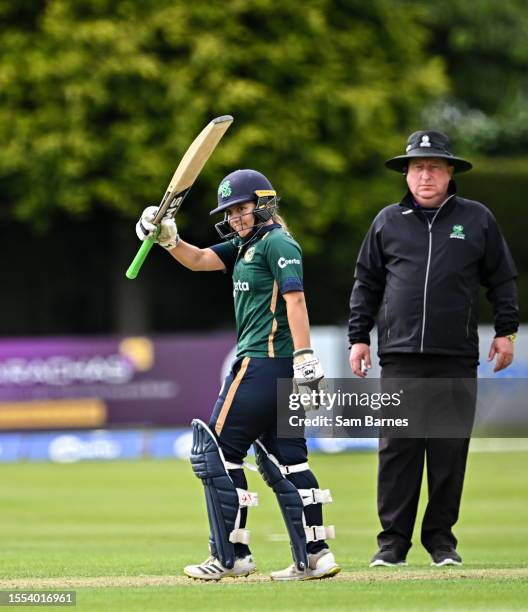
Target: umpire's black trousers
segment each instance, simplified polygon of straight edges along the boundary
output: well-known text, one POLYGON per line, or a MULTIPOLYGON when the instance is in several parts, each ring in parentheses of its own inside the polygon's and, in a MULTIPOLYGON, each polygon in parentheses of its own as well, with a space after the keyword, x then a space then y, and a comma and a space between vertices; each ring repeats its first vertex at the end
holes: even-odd
MULTIPOLYGON (((410 547, 416 516, 425 460, 427 459, 428 502, 422 524, 421 537, 422 544, 430 552, 442 546, 456 547, 457 541, 451 529, 458 518, 469 443, 469 438, 408 438, 380 437, 379 447, 378 496, 378 512, 382 528, 377 538, 380 548, 395 548, 403 559, 410 547)), ((415 354, 387 354, 380 357, 383 378, 476 378, 477 359, 464 357, 415 354)), ((471 406, 467 407, 474 415, 476 394, 469 398, 471 406)))

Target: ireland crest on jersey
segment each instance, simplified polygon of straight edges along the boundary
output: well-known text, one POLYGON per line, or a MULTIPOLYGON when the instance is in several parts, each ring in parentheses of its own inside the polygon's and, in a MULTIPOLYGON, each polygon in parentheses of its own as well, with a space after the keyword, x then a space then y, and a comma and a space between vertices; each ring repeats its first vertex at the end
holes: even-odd
POLYGON ((461 239, 465 239, 464 229, 463 225, 454 225, 452 229, 452 233, 450 234, 450 238, 461 239))
POLYGON ((255 246, 251 246, 253 247, 248 248, 245 254, 244 255, 244 261, 248 263, 251 262, 254 256, 255 252, 255 246))

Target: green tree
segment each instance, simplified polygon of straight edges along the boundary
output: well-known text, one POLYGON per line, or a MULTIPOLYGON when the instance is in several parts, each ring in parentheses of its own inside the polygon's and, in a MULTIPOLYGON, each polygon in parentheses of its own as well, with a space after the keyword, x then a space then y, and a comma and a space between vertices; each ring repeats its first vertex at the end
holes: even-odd
MULTIPOLYGON (((365 215, 366 205, 389 198, 386 182, 373 180, 384 157, 401 148, 401 135, 414 121, 419 108, 448 89, 441 59, 425 51, 428 41, 427 26, 417 22, 421 9, 387 0, 309 0, 305 2, 264 0, 197 1, 151 0, 60 0, 15 2, 0 0, 0 141, 2 145, 0 168, 2 214, 44 228, 59 210, 83 219, 96 208, 108 208, 134 218, 145 204, 159 198, 179 158, 201 127, 213 116, 230 113, 237 121, 207 166, 193 197, 201 196, 202 203, 193 204, 193 214, 206 214, 222 174, 237 167, 255 167, 268 174, 282 195, 293 226, 308 250, 318 245, 316 235, 336 223, 351 222, 365 215)), ((184 228, 188 214, 184 206, 181 217, 184 228)))
POLYGON ((438 100, 424 112, 430 126, 434 125, 452 134, 461 146, 472 152, 478 151, 493 155, 514 155, 525 154, 528 144, 528 44, 528 14, 526 0, 502 0, 496 3, 485 0, 446 0, 439 2, 423 3, 421 23, 430 31, 429 53, 443 57, 451 85, 450 95, 438 100))

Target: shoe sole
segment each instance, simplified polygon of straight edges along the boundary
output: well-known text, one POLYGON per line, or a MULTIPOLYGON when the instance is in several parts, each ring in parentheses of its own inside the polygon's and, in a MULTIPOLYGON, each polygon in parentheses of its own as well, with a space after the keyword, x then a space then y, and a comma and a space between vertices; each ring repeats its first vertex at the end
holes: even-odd
POLYGON ((391 563, 386 561, 380 560, 375 560, 369 564, 369 567, 399 567, 406 566, 409 564, 405 561, 403 561, 395 563, 391 563))
POLYGON ((322 574, 318 575, 295 576, 287 577, 275 577, 272 575, 270 576, 272 581, 298 581, 319 580, 323 579, 330 578, 338 574, 341 570, 340 566, 337 565, 332 567, 325 570, 322 574))
POLYGON ((313 575, 308 577, 307 579, 312 580, 323 579, 330 578, 336 575, 341 572, 341 567, 337 565, 327 569, 320 575, 313 575))
POLYGON ((435 562, 431 562, 431 566, 439 567, 452 566, 459 566, 463 565, 461 561, 457 561, 453 559, 446 559, 441 562, 437 563, 435 562))
POLYGON ((246 572, 238 574, 209 575, 197 576, 187 572, 184 569, 184 573, 186 576, 195 580, 204 581, 219 581, 225 578, 244 578, 256 572, 256 568, 246 572))

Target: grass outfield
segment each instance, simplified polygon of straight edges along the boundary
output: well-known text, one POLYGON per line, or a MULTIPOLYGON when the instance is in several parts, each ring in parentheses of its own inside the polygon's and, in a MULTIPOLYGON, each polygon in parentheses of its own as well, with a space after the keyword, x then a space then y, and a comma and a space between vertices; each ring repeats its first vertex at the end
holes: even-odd
POLYGON ((0 492, 0 589, 19 588, 55 589, 69 587, 77 591, 78 610, 230 610, 249 607, 253 610, 379 610, 383 609, 430 610, 519 610, 528 608, 528 453, 471 454, 460 521, 456 531, 465 563, 462 568, 433 569, 416 536, 407 568, 367 570, 368 560, 375 551, 375 535, 378 529, 375 507, 376 458, 374 454, 314 455, 311 461, 323 488, 330 487, 336 502, 326 507, 326 524, 335 523, 338 537, 331 545, 344 571, 332 580, 285 584, 272 583, 265 576, 270 570, 287 566, 291 559, 280 513, 271 492, 255 473, 249 473, 250 489, 260 493, 260 507, 249 510, 253 552, 260 571, 251 577, 214 584, 197 583, 181 576, 183 564, 202 561, 207 555, 207 530, 202 488, 185 461, 160 461, 85 463, 72 465, 36 464, 3 464, 0 492))

